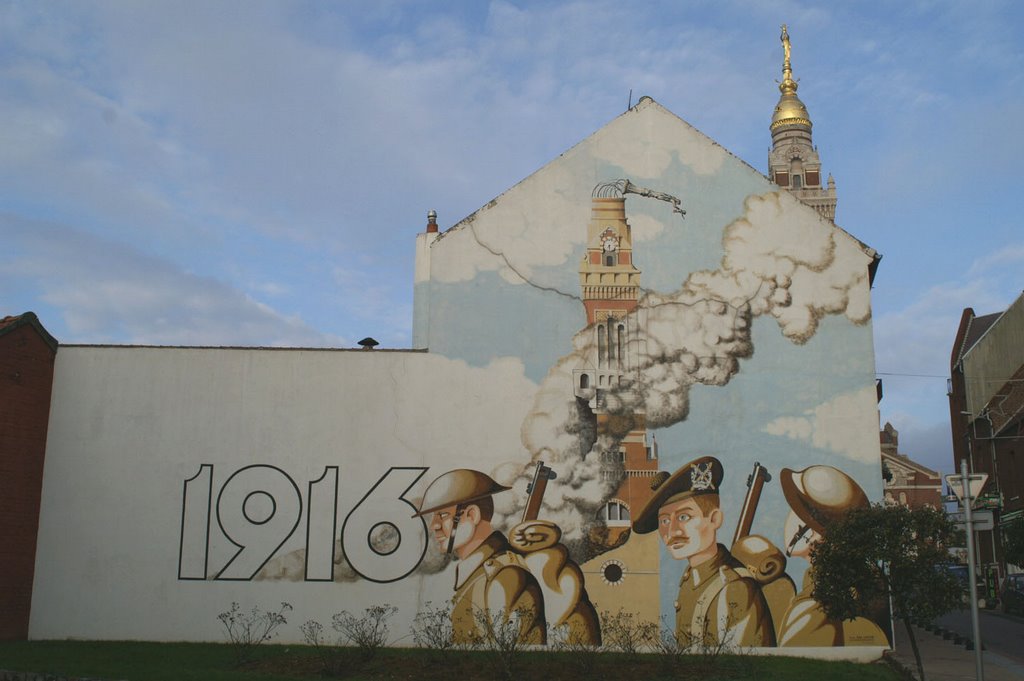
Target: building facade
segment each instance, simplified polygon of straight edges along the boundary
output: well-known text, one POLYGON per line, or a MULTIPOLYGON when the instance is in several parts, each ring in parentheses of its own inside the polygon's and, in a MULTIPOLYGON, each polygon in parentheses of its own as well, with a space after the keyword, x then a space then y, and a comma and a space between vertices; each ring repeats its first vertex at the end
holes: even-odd
MULTIPOLYGON (((499 563, 543 594, 545 625, 551 633, 591 605, 598 613, 630 612, 643 622, 674 622, 687 604, 679 585, 691 566, 682 539, 636 522, 667 478, 705 496, 713 543, 750 589, 792 594, 810 569, 808 554, 787 558, 796 516, 814 505, 883 500, 869 287, 878 256, 801 195, 814 157, 800 155, 801 186, 758 172, 648 97, 462 221, 441 230, 434 212, 417 238, 412 351, 61 346, 55 366, 29 636, 219 640, 218 616, 233 600, 245 605, 290 602, 298 619, 330 620, 333 613, 389 603, 399 607, 392 629, 407 630, 424 604, 482 598, 481 607, 501 608, 466 585, 493 579, 499 563), (846 496, 808 486, 822 479, 842 482, 846 496), (487 556, 472 540, 479 528, 490 530, 487 556)), ((830 638, 810 655, 846 656, 879 655, 884 638, 830 638)), ((777 112, 780 149, 811 142, 798 121, 777 112)), ((772 601, 774 621, 781 621, 789 603, 772 601)), ((788 34, 784 34, 784 74, 790 73, 788 34)), ((302 640, 296 628, 281 632, 282 640, 302 640)), ((702 612, 691 625, 720 620, 702 612)))
MULTIPOLYGON (((979 316, 970 308, 964 309, 951 353, 949 392, 952 438, 955 469, 960 471, 960 461, 967 461, 971 473, 986 473, 989 477, 978 505, 993 511, 997 526, 1009 524, 1024 514, 1024 360, 1024 296, 1020 296, 1004 311, 979 316)), ((978 550, 980 562, 992 591, 1007 570, 998 530, 979 532, 978 550)))
POLYGON ((22 639, 28 636, 45 453, 57 341, 42 327, 33 313, 0 318, 0 465, 0 613, 0 639, 22 639))
POLYGON ((911 460, 908 455, 899 452, 899 439, 898 432, 890 423, 886 423, 880 433, 881 456, 886 503, 903 505, 912 508, 929 507, 937 509, 943 508, 942 491, 942 479, 939 473, 911 460))

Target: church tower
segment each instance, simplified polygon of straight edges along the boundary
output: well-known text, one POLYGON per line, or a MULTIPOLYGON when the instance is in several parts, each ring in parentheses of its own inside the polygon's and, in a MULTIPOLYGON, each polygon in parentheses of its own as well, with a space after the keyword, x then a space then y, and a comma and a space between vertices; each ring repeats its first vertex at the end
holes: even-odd
POLYGON ((768 177, 781 187, 786 188, 804 203, 816 209, 822 217, 834 222, 837 199, 834 180, 830 174, 827 179, 827 185, 823 187, 820 158, 812 140, 812 123, 806 107, 797 96, 798 82, 793 79, 790 55, 791 49, 787 26, 783 24, 781 38, 784 50, 783 79, 779 86, 781 96, 774 110, 770 127, 772 139, 772 148, 769 154, 768 177))
POLYGON ((656 442, 648 442, 644 414, 636 412, 626 415, 608 413, 606 398, 609 393, 628 391, 637 371, 637 359, 634 355, 638 341, 636 310, 640 293, 640 270, 634 265, 632 235, 625 213, 625 193, 633 193, 678 203, 676 198, 632 185, 627 179, 598 185, 593 192, 585 253, 580 264, 579 276, 587 324, 594 335, 586 362, 574 370, 575 396, 586 403, 595 416, 598 435, 629 429, 614 451, 602 451, 602 475, 619 483, 615 494, 600 513, 609 531, 606 541, 613 545, 629 527, 632 513, 638 510, 651 495, 650 479, 658 469, 656 442), (626 419, 618 424, 612 419, 626 419))

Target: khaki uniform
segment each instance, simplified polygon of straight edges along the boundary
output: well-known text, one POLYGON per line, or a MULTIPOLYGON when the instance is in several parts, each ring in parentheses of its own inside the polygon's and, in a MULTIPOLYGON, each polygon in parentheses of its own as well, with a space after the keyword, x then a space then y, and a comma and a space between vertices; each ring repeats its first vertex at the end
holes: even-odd
POLYGON ((453 637, 456 643, 475 643, 487 638, 486 622, 505 623, 518 616, 520 622, 520 635, 525 643, 546 644, 546 630, 543 598, 537 581, 529 571, 519 566, 515 555, 509 553, 509 544, 501 532, 494 532, 474 551, 458 563, 452 613, 453 637))
POLYGON ((688 568, 681 579, 676 607, 676 631, 681 640, 714 646, 721 644, 745 647, 770 647, 775 645, 775 636, 770 611, 759 586, 744 567, 719 543, 718 550, 713 558, 698 566, 688 568))
POLYGON ((548 627, 553 630, 561 629, 566 641, 573 644, 598 646, 602 643, 599 618, 585 587, 584 576, 580 567, 570 556, 566 547, 560 543, 561 531, 556 524, 547 521, 534 520, 521 523, 509 532, 509 542, 512 550, 508 555, 515 558, 520 566, 528 570, 538 581, 543 597, 548 627))
POLYGON ((795 596, 783 619, 778 635, 779 646, 799 647, 838 646, 843 645, 843 631, 841 622, 829 618, 818 601, 813 598, 813 577, 810 569, 805 573, 800 593, 795 596))
POLYGON ((859 617, 843 622, 829 618, 820 604, 813 596, 813 572, 809 569, 804 576, 801 592, 795 596, 784 616, 778 635, 779 645, 789 647, 809 647, 855 645, 888 646, 888 640, 883 630, 867 618, 859 617))

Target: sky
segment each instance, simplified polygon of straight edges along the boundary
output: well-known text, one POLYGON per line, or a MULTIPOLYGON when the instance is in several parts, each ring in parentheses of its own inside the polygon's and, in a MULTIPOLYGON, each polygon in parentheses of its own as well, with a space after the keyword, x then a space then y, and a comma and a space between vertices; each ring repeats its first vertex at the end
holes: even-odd
POLYGON ((411 347, 414 240, 433 208, 445 230, 607 123, 646 94, 764 173, 782 58, 779 26, 788 24, 800 97, 810 112, 824 171, 834 175, 838 195, 836 223, 883 255, 872 293, 876 367, 884 387, 880 418, 900 431, 901 452, 941 472, 953 471, 946 386, 952 342, 964 307, 983 314, 1005 310, 1024 288, 1024 233, 1018 213, 1024 143, 1024 4, 1016 2, 742 2, 738 0, 622 2, 465 1, 283 2, 73 2, 0 0, 0 316, 32 310, 61 343, 347 347, 370 335, 387 348, 411 347))

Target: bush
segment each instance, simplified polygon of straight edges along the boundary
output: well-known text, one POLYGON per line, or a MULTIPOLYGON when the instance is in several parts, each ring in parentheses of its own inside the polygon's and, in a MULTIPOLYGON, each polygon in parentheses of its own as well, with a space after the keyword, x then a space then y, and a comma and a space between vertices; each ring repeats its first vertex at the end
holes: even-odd
POLYGON ((589 676, 594 672, 602 650, 599 646, 581 642, 580 637, 574 636, 569 625, 562 625, 549 632, 548 639, 548 650, 559 653, 571 664, 581 678, 589 676))
POLYGON ((414 618, 411 630, 413 640, 416 645, 432 652, 433 661, 442 664, 449 664, 453 652, 463 647, 456 643, 455 630, 451 617, 451 606, 443 607, 434 607, 431 602, 427 602, 414 618))
POLYGON ((488 611, 481 609, 474 609, 474 617, 478 629, 485 634, 481 645, 492 654, 491 658, 497 672, 508 681, 512 681, 517 678, 518 663, 528 644, 523 629, 523 623, 531 621, 535 618, 534 610, 527 608, 521 608, 508 613, 502 610, 488 611))
POLYGON ((240 665, 252 660, 256 647, 274 637, 279 626, 287 623, 284 613, 293 609, 290 604, 282 602, 277 611, 263 610, 254 606, 250 612, 243 612, 237 602, 232 602, 230 609, 217 616, 224 627, 230 644, 234 651, 236 664, 240 665))
POLYGON ((331 644, 324 636, 324 626, 316 620, 308 620, 301 627, 305 642, 313 648, 320 660, 322 673, 332 676, 340 676, 363 669, 378 656, 379 652, 390 643, 389 628, 387 622, 397 611, 396 607, 385 605, 368 607, 360 617, 346 611, 335 614, 332 619, 332 627, 340 634, 335 644, 331 644))
POLYGON ((379 606, 374 606, 367 608, 362 616, 356 616, 346 611, 334 615, 332 619, 332 627, 339 632, 346 641, 357 649, 361 661, 367 662, 373 659, 381 648, 389 644, 389 628, 387 622, 397 611, 396 607, 387 604, 379 606))
POLYGON ((657 623, 640 621, 634 614, 620 609, 616 614, 605 611, 600 612, 602 637, 605 647, 612 651, 623 653, 632 658, 636 657, 639 653, 656 649, 659 645, 659 631, 657 623))

